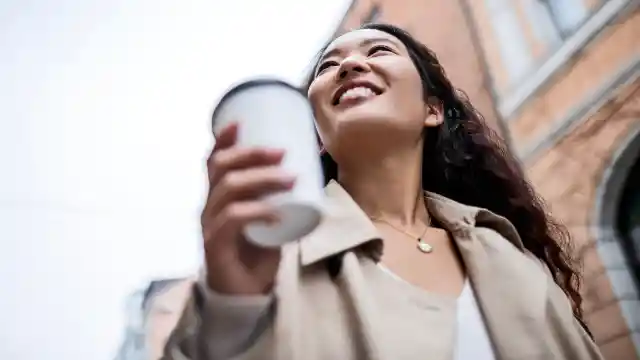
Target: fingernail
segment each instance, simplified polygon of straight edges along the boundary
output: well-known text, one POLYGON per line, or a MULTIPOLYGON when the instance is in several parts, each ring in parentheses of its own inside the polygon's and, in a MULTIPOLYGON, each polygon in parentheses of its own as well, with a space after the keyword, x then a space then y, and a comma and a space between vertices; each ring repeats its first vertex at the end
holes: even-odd
POLYGON ((267 149, 266 152, 269 156, 277 157, 281 157, 284 156, 285 152, 285 150, 281 149, 267 149))
POLYGON ((237 129, 239 127, 239 123, 235 121, 231 122, 226 126, 224 130, 228 131, 232 131, 237 129))
POLYGON ((281 217, 279 212, 275 212, 268 217, 267 221, 269 225, 275 225, 279 223, 281 221, 281 217))
POLYGON ((290 188, 294 186, 296 181, 296 176, 290 175, 285 175, 283 178, 287 186, 288 187, 290 188))

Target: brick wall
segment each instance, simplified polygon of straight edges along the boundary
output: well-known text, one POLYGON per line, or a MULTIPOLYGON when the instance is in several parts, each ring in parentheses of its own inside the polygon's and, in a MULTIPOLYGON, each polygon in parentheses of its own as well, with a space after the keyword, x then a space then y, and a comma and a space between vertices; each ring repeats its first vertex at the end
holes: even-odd
POLYGON ((509 119, 508 123, 514 143, 518 144, 520 148, 530 147, 533 143, 544 138, 557 121, 568 115, 574 107, 589 97, 592 91, 605 82, 632 59, 640 55, 640 11, 636 11, 634 15, 608 28, 589 46, 570 63, 566 64, 564 69, 543 89, 533 98, 525 104, 514 118, 509 119))
POLYGON ((604 172, 624 139, 635 130, 640 129, 640 80, 619 90, 615 97, 592 116, 583 122, 555 145, 526 164, 529 175, 536 188, 548 203, 553 214, 569 227, 577 248, 584 249, 584 267, 585 285, 583 293, 585 297, 584 308, 587 320, 599 344, 607 359, 634 359, 636 355, 634 346, 629 336, 629 330, 624 320, 602 263, 595 248, 589 245, 595 242, 591 220, 596 200, 596 190, 600 183, 604 172))
POLYGON ((180 280, 170 285, 159 293, 154 295, 149 301, 147 317, 148 321, 146 325, 146 346, 148 350, 148 359, 160 359, 166 343, 172 331, 179 320, 193 285, 195 279, 190 278, 188 279, 180 280))

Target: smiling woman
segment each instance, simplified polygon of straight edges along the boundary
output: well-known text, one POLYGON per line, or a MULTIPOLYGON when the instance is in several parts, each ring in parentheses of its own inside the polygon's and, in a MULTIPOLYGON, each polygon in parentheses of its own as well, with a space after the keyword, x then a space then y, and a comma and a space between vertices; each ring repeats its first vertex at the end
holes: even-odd
POLYGON ((206 268, 166 346, 165 359, 424 359, 601 359, 600 355, 581 318, 578 272, 574 271, 566 230, 550 218, 513 157, 462 93, 452 86, 434 54, 404 31, 390 25, 370 24, 339 37, 326 46, 308 83, 308 96, 313 106, 318 133, 324 147, 321 155, 327 184, 328 211, 322 224, 310 235, 278 250, 258 248, 247 243, 239 231, 245 222, 277 216, 258 196, 289 188, 295 182, 277 167, 284 154, 276 149, 243 149, 236 146, 237 126, 231 126, 221 133, 209 162, 211 188, 202 218, 206 268))
MULTIPOLYGON (((370 156, 378 157, 369 151, 387 152, 390 148, 401 144, 415 146, 421 139, 422 129, 426 126, 436 126, 440 120, 436 112, 431 113, 428 124, 418 120, 424 118, 425 107, 435 105, 425 103, 420 95, 422 91, 421 80, 405 46, 395 37, 370 27, 344 35, 332 42, 323 53, 314 72, 308 88, 308 96, 314 107, 318 130, 325 148, 337 158, 344 157, 336 147, 343 146, 347 143, 346 138, 359 139, 358 143, 367 139, 378 142, 382 134, 387 141, 366 149, 370 156)), ((363 158, 354 157, 357 161, 363 158)))

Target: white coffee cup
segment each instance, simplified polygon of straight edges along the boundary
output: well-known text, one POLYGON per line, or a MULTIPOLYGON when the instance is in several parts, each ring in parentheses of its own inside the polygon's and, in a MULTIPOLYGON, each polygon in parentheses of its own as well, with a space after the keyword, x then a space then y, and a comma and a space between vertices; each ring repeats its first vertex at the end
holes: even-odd
POLYGON ((213 112, 212 121, 214 135, 232 122, 239 123, 237 146, 244 147, 260 147, 284 149, 285 153, 281 166, 286 173, 296 176, 294 187, 289 191, 266 196, 265 200, 275 204, 279 212, 279 222, 272 224, 257 222, 248 224, 244 229, 244 233, 248 240, 259 246, 268 247, 277 247, 299 239, 313 231, 320 222, 322 214, 322 204, 324 196, 322 171, 312 109, 307 97, 297 88, 283 81, 269 78, 245 81, 234 86, 224 94, 213 112))

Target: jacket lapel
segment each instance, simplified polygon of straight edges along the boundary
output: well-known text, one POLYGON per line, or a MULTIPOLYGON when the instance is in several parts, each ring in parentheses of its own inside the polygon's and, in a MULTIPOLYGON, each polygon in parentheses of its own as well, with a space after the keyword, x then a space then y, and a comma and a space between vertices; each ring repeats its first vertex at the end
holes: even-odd
POLYGON ((525 250, 514 228, 507 220, 485 210, 458 204, 450 200, 430 194, 427 205, 431 214, 451 233, 459 251, 477 298, 498 359, 508 360, 523 359, 533 359, 548 360, 552 358, 548 352, 545 312, 547 293, 547 278, 534 259, 524 255, 525 250))

